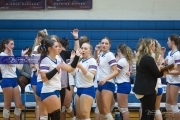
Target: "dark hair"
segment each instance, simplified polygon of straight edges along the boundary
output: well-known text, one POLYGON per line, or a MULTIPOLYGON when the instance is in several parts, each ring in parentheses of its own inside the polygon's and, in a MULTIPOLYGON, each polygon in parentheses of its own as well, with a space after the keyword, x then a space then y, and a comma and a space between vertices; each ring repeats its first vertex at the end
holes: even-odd
POLYGON ((180 43, 180 39, 178 35, 177 34, 173 34, 169 36, 169 39, 172 41, 174 41, 174 44, 178 47, 180 43))
POLYGON ((45 39, 44 37, 41 41, 41 44, 39 46, 37 50, 37 54, 41 54, 42 51, 45 50, 45 41, 49 39, 48 38, 47 36, 45 39))
POLYGON ((47 38, 47 40, 45 40, 45 44, 42 52, 41 51, 41 56, 39 62, 40 64, 42 60, 43 59, 48 55, 48 52, 49 54, 48 48, 53 46, 56 41, 54 40, 49 39, 51 38, 47 38))
POLYGON ((59 41, 64 48, 66 49, 69 44, 68 39, 65 35, 64 37, 60 38, 59 41))
POLYGON ((3 38, 1 43, 0 46, 0 52, 3 52, 5 49, 5 44, 7 44, 11 41, 15 41, 14 40, 10 38, 6 39, 3 38))
POLYGON ((110 45, 111 45, 111 41, 110 38, 106 37, 105 37, 101 39, 101 43, 103 39, 104 39, 108 40, 110 45))
POLYGON ((80 47, 81 47, 83 43, 90 43, 90 39, 86 36, 81 36, 79 39, 79 43, 80 47))

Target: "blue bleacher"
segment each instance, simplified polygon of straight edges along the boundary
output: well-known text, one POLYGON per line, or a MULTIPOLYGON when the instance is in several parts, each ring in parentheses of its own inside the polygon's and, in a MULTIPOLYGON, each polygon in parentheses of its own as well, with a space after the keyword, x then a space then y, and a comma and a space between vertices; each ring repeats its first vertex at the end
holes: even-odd
POLYGON ((125 43, 133 49, 133 50, 136 49, 137 43, 139 38, 142 37, 150 37, 154 38, 158 40, 162 46, 166 47, 168 52, 169 49, 167 45, 167 39, 169 35, 174 34, 179 34, 180 36, 180 21, 166 20, 0 20, 0 39, 3 38, 13 38, 15 41, 15 45, 14 54, 16 55, 20 55, 20 51, 27 46, 32 46, 35 38, 38 31, 46 28, 48 31, 49 35, 53 35, 54 34, 60 36, 58 37, 67 36, 69 39, 70 43, 70 47, 72 48, 74 43, 73 40, 71 33, 74 28, 78 28, 80 30, 79 34, 80 36, 85 35, 87 35, 91 40, 91 44, 95 47, 96 43, 97 45, 103 37, 109 37, 112 41, 111 50, 116 53, 117 46, 121 43, 125 43))

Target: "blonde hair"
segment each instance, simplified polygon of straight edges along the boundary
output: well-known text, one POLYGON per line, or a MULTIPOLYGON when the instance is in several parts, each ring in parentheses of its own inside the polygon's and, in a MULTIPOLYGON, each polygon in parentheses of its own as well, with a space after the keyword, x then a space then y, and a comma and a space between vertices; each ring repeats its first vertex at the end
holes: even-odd
POLYGON ((120 44, 118 47, 118 48, 121 52, 126 58, 126 59, 130 65, 131 65, 133 61, 132 62, 133 58, 133 54, 131 48, 130 48, 125 44, 120 44))
POLYGON ((155 47, 155 59, 154 57, 156 63, 157 62, 158 62, 160 58, 161 45, 160 44, 157 40, 153 39, 155 40, 156 49, 155 47))
POLYGON ((38 41, 38 37, 42 36, 41 37, 43 38, 48 37, 48 34, 46 29, 42 30, 38 32, 36 37, 34 41, 34 44, 32 48, 32 54, 36 45, 37 46, 39 44, 38 41))
POLYGON ((138 49, 137 48, 136 62, 138 65, 140 61, 143 56, 146 55, 152 56, 152 52, 151 47, 153 44, 154 42, 155 44, 155 40, 151 38, 144 38, 141 42, 140 40, 141 44, 140 42, 138 49))

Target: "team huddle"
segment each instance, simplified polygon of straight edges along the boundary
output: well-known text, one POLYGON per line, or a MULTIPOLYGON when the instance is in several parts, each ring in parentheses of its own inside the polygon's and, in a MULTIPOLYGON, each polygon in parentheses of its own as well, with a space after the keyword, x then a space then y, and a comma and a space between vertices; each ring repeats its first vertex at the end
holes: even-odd
MULTIPOLYGON (((4 101, 4 105, 3 114, 4 120, 9 120, 11 103, 13 98, 15 103, 14 118, 15 120, 19 120, 22 106, 18 84, 20 85, 22 92, 27 84, 31 84, 36 99, 37 105, 35 112, 36 120, 66 120, 66 113, 69 115, 71 120, 90 120, 91 107, 93 103, 94 99, 96 99, 97 103, 95 110, 95 120, 113 120, 113 117, 111 113, 114 107, 115 101, 114 96, 115 90, 117 95, 118 109, 122 114, 123 120, 129 120, 128 99, 128 95, 131 91, 131 86, 130 77, 132 73, 132 68, 136 69, 136 79, 134 85, 133 91, 138 99, 141 101, 140 120, 162 120, 162 117, 160 109, 160 103, 162 95, 162 90, 161 77, 166 77, 167 84, 166 99, 166 110, 171 113, 167 115, 167 119, 171 120, 174 113, 175 120, 179 120, 180 118, 179 110, 177 105, 178 91, 180 85, 180 81, 179 77, 180 73, 180 53, 178 49, 180 39, 178 35, 173 34, 168 39, 168 46, 172 49, 168 54, 166 58, 164 58, 165 48, 161 46, 157 40, 150 38, 142 38, 139 40, 136 52, 132 52, 131 48, 122 43, 117 46, 117 54, 113 54, 110 50, 111 44, 111 40, 107 37, 102 38, 99 44, 93 49, 90 40, 87 36, 78 37, 78 29, 74 29, 72 33, 74 40, 74 49, 69 51, 67 37, 59 38, 55 35, 48 36, 47 30, 42 30, 38 32, 31 52, 30 47, 23 50, 21 54, 23 56, 32 56, 38 58, 38 62, 26 64, 1 64, 0 67, 2 75, 2 79, 1 88, 3 89, 4 101), (74 115, 74 111, 71 103, 74 90, 74 85, 77 89, 75 97, 75 102, 76 116, 74 115), (24 73, 30 73, 31 78, 24 74, 20 74, 21 79, 17 78, 16 69, 17 69, 24 73), (172 63, 175 67, 171 70, 161 70, 166 65, 171 65, 172 63), (147 114, 147 110, 154 110, 156 114, 149 115, 147 114), (29 67, 29 71, 25 69, 29 67)), ((2 41, 0 51, 1 51, 0 56, 13 56, 14 43, 13 39, 7 39, 2 41)))

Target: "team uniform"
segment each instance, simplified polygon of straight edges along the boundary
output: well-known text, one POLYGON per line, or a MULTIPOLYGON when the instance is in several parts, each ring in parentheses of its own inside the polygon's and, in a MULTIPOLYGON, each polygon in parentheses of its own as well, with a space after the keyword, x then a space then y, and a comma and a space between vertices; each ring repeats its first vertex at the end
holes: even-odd
POLYGON ((158 78, 157 81, 157 94, 156 95, 158 96, 162 94, 163 92, 161 80, 161 78, 158 78))
MULTIPOLYGON (((41 94, 41 91, 43 83, 41 77, 42 76, 38 73, 37 80, 36 93, 36 94, 39 98, 41 94)), ((39 64, 35 64, 35 67, 37 71, 39 71, 39 64)), ((36 58, 40 59, 40 55, 41 54, 35 54, 36 59, 38 59, 36 58), (38 57, 39 57, 39 58, 38 58, 38 57)))
MULTIPOLYGON (((76 80, 77 94, 79 97, 83 94, 89 95, 90 96, 94 98, 95 98, 95 91, 93 79, 92 80, 88 80, 86 77, 79 68, 76 68, 75 72, 76 76, 76 80)), ((93 58, 89 58, 85 60, 81 60, 80 63, 85 69, 89 71, 94 70, 96 71, 97 69, 97 64, 95 59, 93 58)))
MULTIPOLYGON (((99 55, 98 62, 98 76, 97 81, 101 81, 102 80, 111 74, 112 72, 111 66, 112 66, 117 64, 114 54, 112 52, 108 52, 106 53, 102 53, 99 55)), ((111 80, 106 81, 106 83, 102 85, 98 85, 98 91, 107 90, 112 91, 114 94, 115 88, 114 80, 113 79, 109 79, 111 80)))
MULTIPOLYGON (((12 87, 14 88, 18 86, 17 78, 16 71, 16 65, 14 64, 0 64, 1 74, 2 72, 2 77, 1 88, 12 87)), ((6 53, 2 52, 1 51, 0 56, 8 56, 6 53)))
MULTIPOLYGON (((51 79, 45 82, 43 82, 43 84, 41 92, 41 99, 42 101, 48 97, 52 95, 57 95, 55 96, 60 97, 60 93, 59 90, 61 90, 61 68, 51 79)), ((40 72, 49 72, 53 70, 53 69, 57 67, 57 65, 61 62, 63 62, 62 59, 61 60, 59 56, 56 57, 56 62, 52 60, 52 59, 47 56, 48 57, 46 57, 41 61, 40 66, 40 72)))
MULTIPOLYGON (((169 52, 167 58, 166 56, 167 62, 168 65, 173 64, 176 66, 179 64, 180 64, 180 53, 178 50, 174 52, 171 51, 169 52)), ((175 85, 180 87, 180 75, 175 75, 177 76, 167 74, 166 77, 167 82, 171 85, 175 85)))
MULTIPOLYGON (((31 85, 32 85, 36 86, 37 84, 37 78, 36 74, 37 70, 38 69, 34 68, 33 67, 32 72, 31 85)), ((36 48, 34 48, 32 56, 35 56, 37 52, 37 50, 39 46, 38 44, 37 46, 34 47, 36 48)))
POLYGON ((116 77, 117 89, 117 93, 129 94, 131 90, 130 78, 128 77, 126 73, 129 72, 130 68, 130 66, 128 62, 125 57, 124 57, 120 59, 117 64, 118 69, 120 72, 116 77))

